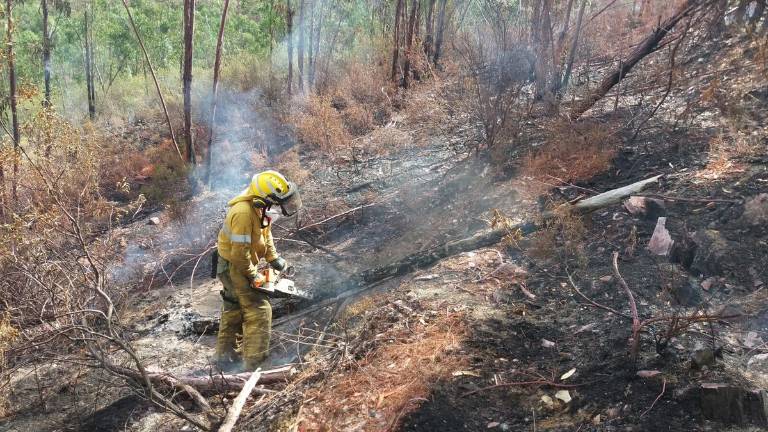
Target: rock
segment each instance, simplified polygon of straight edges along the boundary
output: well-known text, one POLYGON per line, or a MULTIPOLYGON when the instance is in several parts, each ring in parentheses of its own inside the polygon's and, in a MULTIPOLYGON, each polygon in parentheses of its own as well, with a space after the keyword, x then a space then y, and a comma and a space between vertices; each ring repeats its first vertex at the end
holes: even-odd
POLYGON ((195 317, 189 321, 189 331, 194 334, 201 335, 207 334, 208 335, 214 335, 218 333, 219 325, 219 319, 210 317, 195 317))
POLYGON ((714 350, 707 348, 695 350, 691 357, 691 367, 697 369, 701 369, 706 366, 709 366, 715 363, 715 355, 714 350))
POLYGON ((632 196, 624 202, 624 206, 627 211, 634 216, 649 220, 654 220, 660 217, 666 216, 666 207, 664 201, 658 199, 636 196, 632 196))
POLYGON ((768 426, 768 393, 764 390, 748 389, 731 384, 717 383, 704 383, 690 395, 694 400, 698 399, 698 403, 702 416, 706 419, 723 422, 727 424, 768 426))
POLYGON ((613 407, 606 410, 606 417, 609 419, 613 419, 618 418, 621 412, 619 408, 615 407, 613 407))
POLYGON ((676 264, 668 263, 660 263, 658 267, 663 290, 668 292, 675 303, 685 306, 696 306, 700 304, 703 299, 700 285, 696 279, 690 277, 681 267, 676 264))
POLYGON ((748 367, 762 371, 768 370, 768 353, 761 354, 755 355, 749 359, 747 363, 748 367))
POLYGON ((159 225, 160 223, 160 218, 158 217, 150 217, 148 220, 147 224, 150 225, 159 225))
POLYGON ((750 198, 745 201, 742 217, 743 222, 747 225, 754 226, 762 226, 768 223, 768 193, 763 193, 750 198))
POLYGON ((568 390, 560 390, 556 392, 555 397, 555 398, 560 400, 567 404, 568 403, 572 400, 571 396, 568 390))
POLYGON ((664 256, 669 255, 670 252, 674 243, 669 232, 665 227, 666 221, 666 217, 659 217, 652 236, 648 245, 648 249, 654 254, 664 256))
POLYGON ((613 276, 611 275, 607 275, 600 277, 599 280, 604 283, 609 283, 613 282, 613 276))
POLYGON ((556 345, 556 343, 548 340, 546 339, 542 339, 541 342, 541 346, 545 348, 554 348, 556 345))
POLYGON ((696 244, 696 250, 690 267, 692 271, 705 276, 722 275, 726 273, 735 273, 738 266, 734 261, 736 259, 748 259, 750 254, 745 254, 739 244, 728 240, 724 237, 720 231, 714 230, 704 230, 694 233, 693 240, 696 244))
POLYGON ((750 331, 744 336, 743 340, 743 344, 746 348, 750 348, 750 349, 763 344, 763 340, 756 331, 750 331))
POLYGON ((705 291, 709 291, 712 287, 712 286, 716 284, 717 280, 718 279, 714 277, 710 277, 701 282, 701 286, 705 291))

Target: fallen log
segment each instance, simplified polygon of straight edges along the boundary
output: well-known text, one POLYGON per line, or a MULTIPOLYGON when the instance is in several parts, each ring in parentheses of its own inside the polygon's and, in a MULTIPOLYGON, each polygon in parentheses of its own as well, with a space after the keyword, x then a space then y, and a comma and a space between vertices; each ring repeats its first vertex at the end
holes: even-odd
MULTIPOLYGON (((238 374, 225 374, 197 377, 184 377, 176 378, 181 382, 186 383, 202 392, 242 390, 244 386, 254 373, 250 372, 246 372, 238 374)), ((296 370, 291 366, 284 366, 284 367, 260 372, 260 377, 259 384, 274 384, 287 382, 296 370)), ((262 394, 272 393, 272 391, 265 389, 256 389, 253 391, 262 394)))
POLYGON ((243 407, 248 398, 254 389, 261 376, 260 370, 256 370, 245 383, 243 388, 233 402, 232 407, 229 409, 225 419, 219 429, 219 432, 230 432, 235 425, 239 417, 243 407))
MULTIPOLYGON (((241 390, 252 376, 253 372, 247 372, 236 374, 222 374, 206 376, 185 376, 177 377, 164 372, 148 372, 147 377, 153 384, 162 387, 174 388, 186 392, 199 405, 205 400, 199 393, 206 393, 241 390)), ((287 382, 295 371, 291 365, 260 372, 259 384, 271 384, 287 382)), ((115 372, 127 377, 142 381, 146 380, 138 371, 128 368, 113 366, 115 372)), ((254 389, 253 391, 260 394, 266 394, 274 392, 267 389, 254 389)), ((207 402, 199 407, 203 409, 207 402)))
POLYGON ((360 275, 363 283, 373 283, 389 277, 406 274, 418 268, 430 265, 443 258, 463 252, 490 246, 499 242, 512 231, 518 231, 522 235, 527 235, 538 230, 540 223, 568 211, 583 215, 605 207, 619 203, 624 199, 643 190, 651 184, 657 182, 663 175, 659 175, 619 188, 608 191, 578 202, 572 205, 566 204, 553 211, 543 213, 541 222, 525 222, 513 226, 496 229, 488 232, 477 234, 471 237, 446 243, 437 247, 410 255, 399 261, 377 268, 365 271, 360 275))

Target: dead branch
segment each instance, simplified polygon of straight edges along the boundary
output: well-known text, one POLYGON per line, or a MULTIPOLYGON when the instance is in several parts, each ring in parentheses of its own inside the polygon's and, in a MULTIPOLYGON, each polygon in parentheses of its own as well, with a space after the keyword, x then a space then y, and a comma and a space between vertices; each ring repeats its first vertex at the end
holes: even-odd
POLYGON ((671 32, 678 22, 695 10, 699 6, 707 2, 700 0, 686 0, 677 10, 675 14, 665 20, 662 24, 657 27, 639 44, 635 47, 626 60, 620 60, 618 67, 605 76, 598 87, 589 95, 574 107, 570 115, 571 120, 576 120, 585 112, 606 95, 612 88, 629 74, 633 67, 649 54, 654 53, 660 42, 671 32))
POLYGON ((630 357, 633 363, 636 361, 639 347, 639 332, 641 327, 641 323, 639 319, 636 303, 633 295, 628 285, 619 272, 618 263, 618 252, 613 251, 613 268, 614 276, 619 282, 619 283, 623 288, 627 295, 630 307, 632 322, 632 333, 630 341, 630 357))
POLYGON ((664 377, 662 380, 662 388, 660 393, 655 399, 648 409, 643 412, 640 416, 641 417, 645 416, 647 413, 651 411, 656 404, 664 394, 666 389, 666 380, 664 377))
POLYGON ((631 318, 627 315, 607 306, 598 303, 592 300, 580 291, 580 290, 574 281, 570 273, 567 273, 568 279, 573 290, 583 299, 589 304, 593 306, 607 311, 615 315, 629 319, 631 318))
POLYGON ((312 223, 298 228, 295 232, 303 231, 326 223, 338 218, 342 217, 360 210, 377 205, 379 203, 370 203, 368 204, 362 205, 345 211, 331 216, 317 222, 312 223))
POLYGON ((679 197, 657 194, 637 194, 633 196, 643 197, 660 199, 666 201, 678 201, 682 202, 703 203, 718 203, 737 204, 741 204, 744 202, 740 200, 705 198, 697 198, 679 197))
POLYGON ((233 402, 232 407, 229 409, 224 421, 219 429, 219 432, 230 432, 235 425, 239 417, 244 405, 257 383, 261 377, 261 371, 257 369, 249 378, 244 385, 243 388, 233 402))

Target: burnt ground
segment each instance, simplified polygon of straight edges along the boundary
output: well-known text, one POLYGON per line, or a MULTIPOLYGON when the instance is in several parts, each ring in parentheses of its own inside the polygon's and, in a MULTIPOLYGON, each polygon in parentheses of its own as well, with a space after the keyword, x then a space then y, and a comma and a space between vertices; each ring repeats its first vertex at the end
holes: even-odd
POLYGON ((685 198, 704 198, 702 202, 666 201, 667 228, 687 249, 696 247, 692 238, 705 231, 723 238, 722 244, 705 243, 687 252, 696 256, 674 264, 645 250, 657 221, 635 218, 619 205, 599 211, 586 219, 583 256, 531 258, 528 246, 537 239, 507 251, 514 261, 528 269, 527 288, 538 297, 533 302, 516 292, 508 304, 499 305, 507 316, 472 324, 473 331, 465 346, 482 378, 464 377, 437 384, 424 404, 403 419, 402 430, 537 430, 580 430, 718 430, 763 425, 762 417, 707 420, 713 413, 702 410, 696 389, 703 382, 727 382, 751 388, 764 388, 765 381, 746 381, 736 362, 743 368, 747 357, 763 350, 740 344, 751 330, 765 338, 764 282, 768 260, 765 226, 744 221, 742 205, 726 203, 713 204, 705 200, 753 196, 765 192, 768 173, 764 164, 745 161, 738 173, 705 183, 697 180, 696 170, 705 170, 708 162, 704 144, 693 144, 678 152, 678 145, 656 147, 652 159, 633 149, 622 151, 614 163, 617 170, 576 185, 601 191, 666 171, 668 177, 654 193, 685 198), (656 354, 651 334, 644 334, 637 366, 627 358, 630 323, 625 319, 586 305, 572 293, 567 277, 568 266, 586 295, 605 305, 628 313, 628 303, 619 285, 605 277, 612 274, 610 252, 621 252, 620 271, 637 298, 641 318, 701 310, 715 311, 727 304, 737 311, 743 303, 755 314, 736 323, 719 322, 676 337, 665 351, 656 354), (577 386, 568 389, 573 400, 566 405, 555 399, 555 385, 524 385, 478 390, 494 383, 529 381, 540 375, 551 381, 572 368, 577 372, 567 381, 553 381, 577 386), (725 355, 700 369, 692 360, 695 352, 709 349, 713 342, 715 351, 725 355), (651 379, 637 377, 635 370, 657 370, 662 374, 651 379), (700 284, 711 277, 718 281, 705 292, 700 284), (660 393, 665 381, 665 392, 649 413, 645 413, 660 393), (555 342, 555 348, 542 348, 542 339, 555 342), (545 394, 555 400, 553 405, 541 401, 545 394), (685 174, 670 166, 684 167, 685 174))

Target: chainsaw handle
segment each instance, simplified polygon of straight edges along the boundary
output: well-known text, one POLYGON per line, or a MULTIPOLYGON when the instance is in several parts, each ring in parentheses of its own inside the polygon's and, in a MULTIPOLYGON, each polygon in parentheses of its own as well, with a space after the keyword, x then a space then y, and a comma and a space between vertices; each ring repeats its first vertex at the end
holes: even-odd
POLYGON ((281 276, 290 277, 292 277, 295 273, 295 267, 291 266, 288 266, 282 273, 281 271, 281 276))

